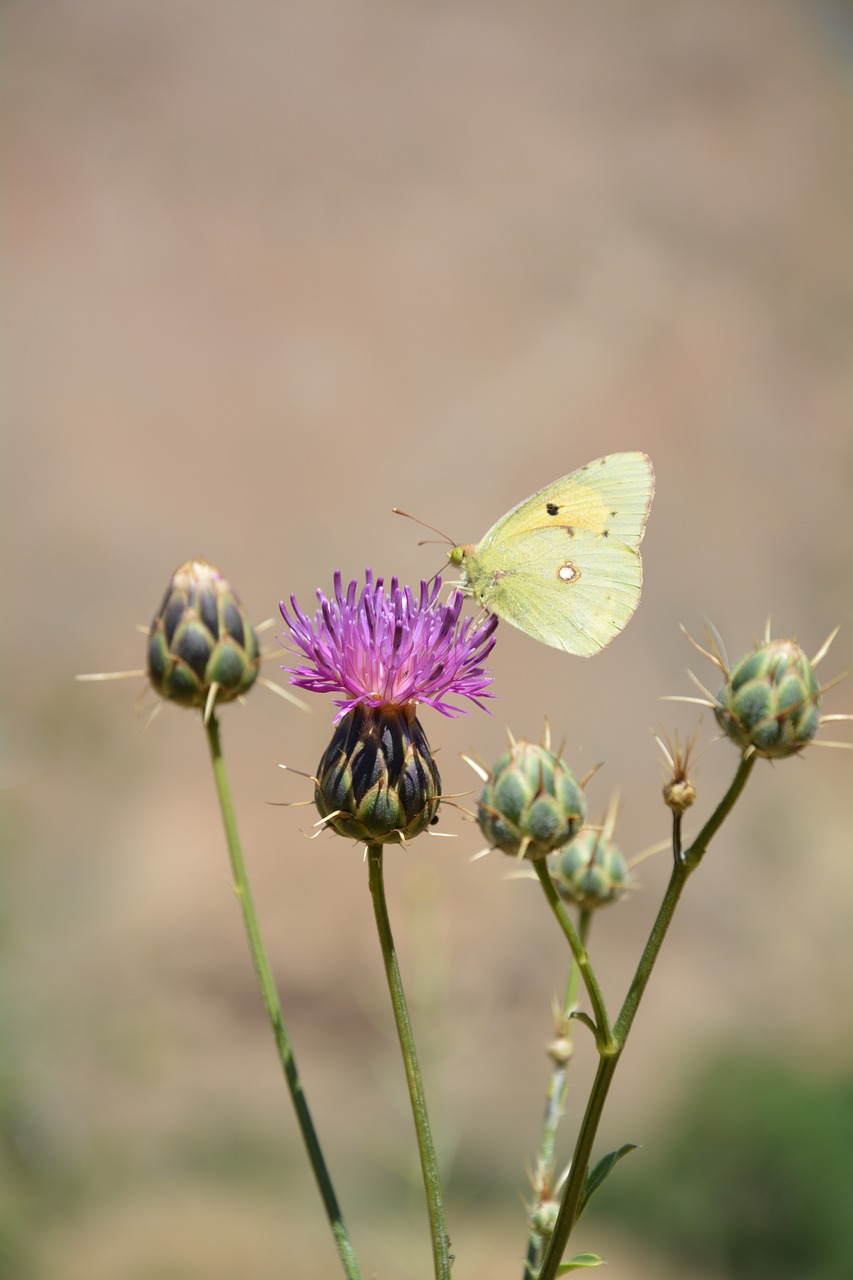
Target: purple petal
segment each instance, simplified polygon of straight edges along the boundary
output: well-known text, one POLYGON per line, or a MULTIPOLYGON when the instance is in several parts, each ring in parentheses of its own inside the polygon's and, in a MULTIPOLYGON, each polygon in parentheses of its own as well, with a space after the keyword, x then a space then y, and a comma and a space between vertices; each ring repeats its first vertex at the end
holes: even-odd
POLYGON ((360 593, 357 581, 352 579, 344 592, 340 571, 335 572, 333 600, 317 591, 318 606, 313 621, 300 608, 294 596, 290 596, 290 611, 282 601, 280 609, 288 630, 282 644, 304 660, 286 669, 295 685, 318 692, 337 692, 345 696, 335 700, 339 718, 360 701, 376 707, 383 704, 426 703, 448 717, 462 714, 465 709, 447 701, 448 696, 462 697, 482 708, 482 699, 493 696, 487 688, 493 679, 482 664, 495 643, 496 618, 460 620, 463 594, 454 590, 446 606, 437 601, 442 581, 437 577, 430 586, 422 580, 417 596, 408 585, 401 588, 397 577, 391 579, 388 587, 368 569, 360 593))

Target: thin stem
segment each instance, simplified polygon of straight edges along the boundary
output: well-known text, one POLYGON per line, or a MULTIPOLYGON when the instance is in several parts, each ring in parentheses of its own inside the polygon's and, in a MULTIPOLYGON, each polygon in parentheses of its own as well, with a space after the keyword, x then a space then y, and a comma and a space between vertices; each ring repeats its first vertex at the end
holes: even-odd
POLYGON ((621 1048, 626 1039, 688 876, 696 869, 710 842, 732 809, 744 788, 757 758, 754 753, 748 757, 742 757, 732 782, 711 816, 686 851, 681 850, 681 817, 673 814, 673 835, 674 867, 662 904, 614 1028, 614 1036, 621 1048))
POLYGON ((568 941, 591 1002, 596 1030, 596 1040, 600 1050, 612 1049, 612 1033, 602 993, 583 942, 557 893, 547 865, 547 859, 540 858, 533 861, 533 865, 549 903, 568 941))
MULTIPOLYGON (((576 1005, 580 978, 580 969, 574 957, 570 968, 563 1008, 564 1013, 567 1018, 576 1005)), ((582 945, 586 947, 593 914, 589 909, 579 908, 577 932, 582 945)))
POLYGON ((601 1056, 579 1133, 554 1230, 538 1275, 538 1280, 554 1280, 566 1249, 571 1231, 577 1219, 581 1199, 585 1186, 593 1146, 609 1089, 621 1054, 621 1049, 613 1053, 601 1056))
POLYGON ((756 756, 742 757, 728 790, 689 848, 681 853, 681 817, 673 817, 673 841, 674 863, 669 883, 645 948, 612 1032, 612 1045, 609 1052, 599 1045, 600 1061, 579 1133, 570 1171, 552 1236, 538 1274, 538 1280, 554 1280, 580 1209, 592 1150, 608 1092, 640 1003, 687 880, 698 865, 710 842, 737 801, 751 773, 756 756))
MULTIPOLYGON (((555 1034, 567 1042, 565 1053, 553 1059, 547 1087, 541 1140, 533 1180, 534 1193, 540 1205, 545 1198, 552 1198, 554 1185, 556 1134, 564 1112, 568 1089, 568 1071, 571 1049, 571 1015, 576 1005, 580 979, 579 966, 573 954, 562 1008, 559 1017, 555 1018, 555 1034)), ((536 1231, 530 1230, 523 1280, 527 1280, 534 1274, 542 1244, 542 1238, 536 1231)), ((583 946, 586 946, 592 914, 589 910, 580 909, 578 923, 578 935, 583 946)))
POLYGON ((246 872, 221 748, 217 718, 214 713, 208 720, 206 731, 231 865, 234 892, 240 904, 252 960, 258 980, 265 1009, 271 1025, 283 1071, 290 1093, 300 1130, 329 1221, 344 1271, 349 1280, 361 1280, 361 1274, 342 1216, 314 1127, 285 1026, 273 977, 262 941, 246 872))
POLYGON ((696 865, 700 861, 713 837, 735 804, 744 788, 758 757, 754 752, 749 755, 742 756, 737 772, 724 797, 692 843, 684 854, 685 863, 696 865))
POLYGON ((674 912, 688 878, 694 868, 680 860, 674 862, 672 873, 660 908, 614 1028, 614 1034, 620 1048, 624 1045, 651 974, 654 965, 673 918, 674 912))
MULTIPOLYGON (((563 1114, 568 1087, 568 1055, 563 1062, 554 1063, 547 1091, 542 1138, 537 1164, 539 1169, 547 1170, 549 1182, 553 1179, 555 1163, 554 1156, 557 1130, 563 1114)), ((573 954, 562 1011, 555 1032, 571 1044, 572 1013, 576 1007, 580 978, 580 968, 573 954)), ((578 935, 583 946, 586 946, 592 914, 589 910, 580 910, 578 922, 578 935)))
POLYGON ((410 1019, 404 992, 385 899, 383 868, 383 849, 381 845, 368 846, 369 882, 379 938, 408 1085, 418 1144, 431 1231, 435 1280, 450 1280, 449 1242, 446 1227, 439 1173, 410 1019))

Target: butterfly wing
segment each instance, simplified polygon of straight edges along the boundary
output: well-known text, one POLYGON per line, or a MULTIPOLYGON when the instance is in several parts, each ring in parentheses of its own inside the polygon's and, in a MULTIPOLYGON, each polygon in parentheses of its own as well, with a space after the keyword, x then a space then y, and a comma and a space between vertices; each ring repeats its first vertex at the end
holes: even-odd
POLYGON ((642 566, 639 550, 654 489, 654 475, 650 459, 642 452, 607 455, 556 481, 516 506, 493 526, 475 548, 466 551, 462 565, 468 588, 485 608, 543 642, 584 657, 596 653, 624 628, 638 605, 642 584, 642 566))

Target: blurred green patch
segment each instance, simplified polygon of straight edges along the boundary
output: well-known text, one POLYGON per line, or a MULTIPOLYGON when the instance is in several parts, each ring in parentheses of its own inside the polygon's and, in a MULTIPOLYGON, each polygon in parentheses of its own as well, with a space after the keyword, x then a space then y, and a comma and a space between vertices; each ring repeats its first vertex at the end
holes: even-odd
POLYGON ((683 1103, 662 1149, 647 1145, 596 1200, 597 1217, 614 1218, 643 1241, 688 1264, 738 1280, 840 1280, 851 1275, 853 1252, 853 1216, 850 1212, 850 1194, 853 1183, 853 1076, 825 1078, 795 1074, 789 1066, 754 1057, 746 1059, 719 1058, 702 1074, 683 1103))

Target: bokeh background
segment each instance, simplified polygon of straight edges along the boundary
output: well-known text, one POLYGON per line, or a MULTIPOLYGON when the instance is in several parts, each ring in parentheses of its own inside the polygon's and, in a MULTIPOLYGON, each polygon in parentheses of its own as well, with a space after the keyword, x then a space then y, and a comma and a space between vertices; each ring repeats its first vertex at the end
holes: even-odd
MULTIPOLYGON (((241 933, 202 735, 196 718, 167 707, 147 732, 143 684, 77 685, 74 673, 140 667, 141 637, 175 565, 198 553, 221 565, 256 620, 366 567, 414 581, 439 569, 445 552, 389 510, 395 504, 467 542, 538 486, 609 450, 646 448, 657 470, 642 607, 622 637, 593 661, 568 658, 504 627, 494 654, 495 715, 424 719, 450 792, 477 785, 458 753, 497 757, 506 731, 538 738, 546 716, 578 773, 605 761, 588 790, 594 816, 620 791, 620 844, 633 856, 668 834, 651 725, 691 731, 700 709, 659 700, 715 675, 679 633, 713 621, 734 659, 766 622, 814 652, 837 623, 843 630, 821 672, 827 679, 853 665, 851 614, 851 6, 818 0, 392 3, 332 0, 5 0, 0 13, 4 132, 3 275, 7 295, 4 472, 3 894, 0 903, 0 1274, 13 1280, 176 1280, 334 1276, 340 1271, 296 1134, 241 933)), ((851 1113, 851 756, 819 748, 774 768, 763 765, 685 897, 617 1079, 600 1144, 643 1143, 614 1177, 609 1216, 585 1222, 576 1245, 600 1250, 621 1277, 843 1276, 851 1113)), ((311 773, 329 737, 331 705, 316 697, 308 717, 261 689, 223 714, 223 733, 251 876, 306 1087, 366 1276, 428 1275, 428 1242, 406 1100, 359 851, 332 837, 306 842, 311 810, 274 807, 311 794, 280 762, 311 773)), ((518 1277, 524 1246, 522 1194, 540 1123, 551 995, 563 987, 567 957, 537 891, 494 857, 471 863, 478 831, 446 808, 443 832, 388 857, 389 893, 441 1152, 459 1276, 518 1277)), ((667 855, 643 863, 639 890, 597 922, 591 944, 611 1006, 619 1004, 667 879, 667 855)), ((736 759, 720 742, 700 760, 697 824, 722 792, 736 759)), ((581 1034, 563 1144, 568 1151, 593 1064, 581 1034)), ((853 709, 849 683, 827 695, 827 711, 853 709)))

